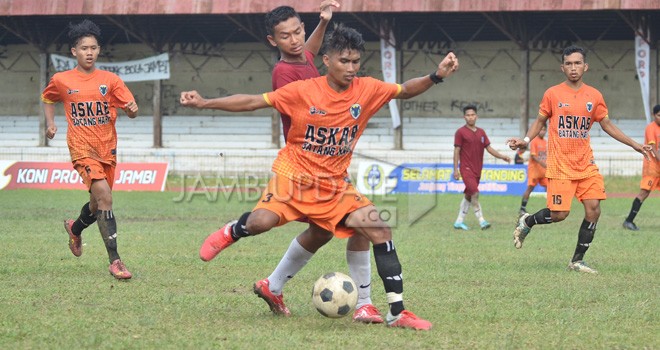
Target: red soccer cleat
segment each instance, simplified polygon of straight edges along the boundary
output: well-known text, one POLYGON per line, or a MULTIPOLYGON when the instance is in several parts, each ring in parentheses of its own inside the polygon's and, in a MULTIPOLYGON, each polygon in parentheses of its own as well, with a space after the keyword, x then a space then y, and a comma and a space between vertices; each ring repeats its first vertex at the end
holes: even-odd
POLYGON ((127 269, 124 264, 120 259, 116 259, 111 263, 109 267, 109 271, 115 278, 120 280, 125 279, 129 279, 133 276, 132 275, 127 269))
POLYGON ((395 316, 388 312, 386 317, 387 321, 387 325, 390 327, 395 327, 408 328, 418 330, 430 330, 432 326, 430 322, 419 318, 413 313, 407 310, 403 310, 399 315, 395 316))
POLYGON ((216 257, 220 252, 235 242, 235 241, 231 236, 232 230, 232 226, 238 221, 233 221, 224 225, 222 228, 208 236, 202 245, 199 253, 201 260, 205 261, 209 261, 216 257))
POLYGON ((353 317, 353 321, 357 322, 368 323, 383 323, 384 321, 378 309, 374 305, 370 304, 366 304, 355 310, 353 317))
POLYGON ((74 256, 79 257, 82 253, 82 240, 81 236, 77 236, 73 234, 72 229, 73 223, 74 225, 74 220, 65 220, 64 225, 65 229, 69 236, 69 247, 74 256))
POLYGON ((272 312, 276 315, 290 316, 290 312, 286 306, 283 301, 283 295, 276 296, 270 291, 269 287, 269 283, 268 279, 263 279, 254 283, 254 293, 265 301, 269 306, 272 312))

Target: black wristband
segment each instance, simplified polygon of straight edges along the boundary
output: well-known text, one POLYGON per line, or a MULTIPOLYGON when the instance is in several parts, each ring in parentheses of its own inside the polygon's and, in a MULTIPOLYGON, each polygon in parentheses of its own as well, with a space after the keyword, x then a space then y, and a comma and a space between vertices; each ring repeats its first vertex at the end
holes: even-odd
POLYGON ((443 82, 443 78, 439 76, 434 72, 433 72, 429 74, 429 77, 434 84, 442 83, 443 82))

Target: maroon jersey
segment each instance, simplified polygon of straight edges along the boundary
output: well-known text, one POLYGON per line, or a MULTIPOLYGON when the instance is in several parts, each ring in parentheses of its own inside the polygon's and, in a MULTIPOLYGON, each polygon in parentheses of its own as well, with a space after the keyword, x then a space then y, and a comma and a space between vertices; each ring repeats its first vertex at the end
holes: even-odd
MULTIPOLYGON (((320 75, 314 63, 314 54, 309 51, 305 51, 306 62, 303 63, 279 61, 274 67, 272 74, 272 87, 274 91, 281 87, 286 85, 290 82, 312 78, 319 77, 320 75)), ((286 143, 288 133, 291 126, 291 118, 287 115, 281 114, 284 138, 286 143)))
POLYGON ((463 126, 456 131, 455 136, 454 146, 460 147, 459 160, 459 165, 461 174, 465 174, 469 173, 478 178, 480 177, 483 164, 483 160, 484 150, 491 144, 484 130, 477 127, 475 131, 473 131, 466 126, 463 126))

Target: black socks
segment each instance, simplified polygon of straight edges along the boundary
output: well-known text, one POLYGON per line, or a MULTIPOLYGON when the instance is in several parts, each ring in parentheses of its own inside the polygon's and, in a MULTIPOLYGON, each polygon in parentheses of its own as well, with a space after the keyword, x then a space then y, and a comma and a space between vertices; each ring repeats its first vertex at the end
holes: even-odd
POLYGON ((100 232, 108 253, 110 262, 111 263, 115 260, 120 258, 117 252, 117 244, 116 240, 117 236, 117 228, 115 218, 112 210, 98 210, 96 213, 96 218, 100 232))
POLYGON ((402 269, 392 241, 373 245, 374 256, 378 273, 382 280, 386 291, 390 308, 390 313, 395 316, 401 313, 404 309, 402 297, 403 290, 402 269))
POLYGON ((247 220, 251 212, 247 212, 243 214, 233 226, 231 235, 235 242, 241 238, 251 235, 247 232, 246 227, 247 220))
POLYGON ((596 223, 589 222, 583 219, 579 232, 578 240, 572 262, 582 260, 592 241, 594 237, 596 227, 596 223))
POLYGON ((537 224, 547 224, 552 223, 551 212, 548 207, 540 210, 536 213, 526 218, 525 222, 527 226, 531 228, 532 227, 537 224))
POLYGON ((72 227, 72 233, 77 236, 81 235, 82 231, 97 220, 95 214, 90 211, 89 205, 89 201, 83 205, 80 215, 75 221, 72 227))
POLYGON ((638 198, 635 198, 633 202, 632 207, 628 216, 626 219, 627 222, 633 222, 633 221, 635 218, 641 207, 642 203, 638 198))

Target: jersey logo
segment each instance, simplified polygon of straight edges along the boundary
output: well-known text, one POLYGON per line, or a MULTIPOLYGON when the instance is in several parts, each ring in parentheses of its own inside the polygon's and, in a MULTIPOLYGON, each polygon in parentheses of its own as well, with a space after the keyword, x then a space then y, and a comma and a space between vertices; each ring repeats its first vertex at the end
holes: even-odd
POLYGON ((327 113, 326 111, 319 109, 318 110, 315 106, 311 106, 309 110, 310 115, 326 115, 327 113))
POLYGON ((586 105, 587 111, 590 112, 592 111, 593 107, 593 106, 592 102, 587 102, 586 105))
POLYGON ((559 102, 558 104, 558 108, 567 107, 569 107, 569 105, 570 104, 566 103, 559 102))
POLYGON ((107 94, 108 89, 107 85, 100 85, 99 88, 100 93, 104 96, 107 94))
POLYGON ((358 119, 361 113, 361 105, 356 103, 351 106, 349 110, 351 115, 354 119, 358 119))
POLYGON ((76 89, 68 89, 67 92, 67 94, 71 95, 72 94, 77 93, 80 91, 76 89))

